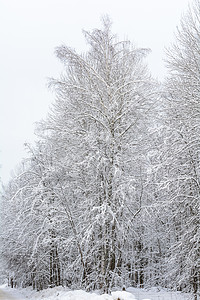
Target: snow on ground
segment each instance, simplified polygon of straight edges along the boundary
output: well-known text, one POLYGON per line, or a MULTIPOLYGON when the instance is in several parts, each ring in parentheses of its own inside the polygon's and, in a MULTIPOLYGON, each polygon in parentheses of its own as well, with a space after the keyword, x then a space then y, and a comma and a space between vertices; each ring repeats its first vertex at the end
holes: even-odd
POLYGON ((6 284, 4 285, 0 285, 0 299, 5 300, 28 300, 22 295, 21 294, 18 290, 19 289, 14 289, 8 288, 6 284))
POLYGON ((161 288, 155 287, 154 287, 150 289, 141 289, 130 287, 126 289, 128 290, 127 291, 133 294, 137 300, 189 300, 193 299, 192 295, 190 294, 179 292, 167 291, 169 290, 161 288))
POLYGON ((67 288, 60 287, 56 287, 51 289, 46 289, 42 291, 38 292, 35 291, 30 288, 22 289, 21 288, 17 289, 12 289, 4 285, 5 286, 0 286, 0 290, 4 291, 12 295, 18 300, 78 300, 119 300, 117 299, 124 300, 191 300, 191 295, 178 292, 170 292, 164 289, 152 288, 148 290, 143 289, 131 288, 127 288, 127 291, 116 291, 111 293, 111 295, 103 294, 105 295, 100 295, 96 293, 88 293, 82 290, 76 290, 72 291, 67 288))

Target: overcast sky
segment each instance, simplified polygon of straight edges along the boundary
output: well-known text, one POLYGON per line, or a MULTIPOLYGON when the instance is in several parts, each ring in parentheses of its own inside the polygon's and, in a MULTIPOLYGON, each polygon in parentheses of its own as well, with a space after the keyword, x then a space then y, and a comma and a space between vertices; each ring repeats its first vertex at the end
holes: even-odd
POLYGON ((47 88, 47 77, 58 77, 62 70, 62 66, 54 55, 55 48, 63 43, 76 49, 82 53, 85 49, 85 44, 81 29, 89 30, 101 27, 101 16, 108 13, 113 23, 113 32, 118 34, 121 39, 127 38, 140 47, 151 48, 152 52, 149 56, 149 66, 154 76, 162 80, 165 74, 164 63, 164 46, 168 47, 174 39, 174 33, 182 15, 187 10, 188 4, 193 0, 64 0, 0 0, 0 123, 0 175, 4 183, 8 181, 11 171, 25 155, 24 148, 24 142, 34 142, 34 133, 35 123, 46 116, 49 107, 55 97, 47 88))

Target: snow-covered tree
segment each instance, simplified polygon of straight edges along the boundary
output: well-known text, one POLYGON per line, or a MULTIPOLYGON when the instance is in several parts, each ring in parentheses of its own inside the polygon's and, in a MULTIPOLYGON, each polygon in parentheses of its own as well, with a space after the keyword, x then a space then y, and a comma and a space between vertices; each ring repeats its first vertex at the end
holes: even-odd
MULTIPOLYGON (((63 220, 62 217, 62 207, 54 191, 57 181, 57 170, 53 164, 53 153, 48 144, 44 145, 38 142, 36 149, 29 147, 30 154, 30 158, 23 163, 23 167, 18 171, 17 176, 12 179, 3 194, 3 198, 2 202, 4 205, 3 212, 3 221, 6 226, 2 234, 2 240, 3 244, 2 255, 7 264, 7 268, 13 275, 20 285, 26 286, 31 284, 34 288, 41 289, 50 285, 61 285, 61 266, 60 259, 61 251, 59 252, 61 245, 61 237, 63 230, 61 225, 63 220)), ((67 223, 65 219, 65 228, 67 223)))
POLYGON ((94 287, 108 289, 118 280, 122 280, 122 274, 127 271, 130 261, 128 252, 130 241, 134 242, 134 217, 140 209, 145 194, 143 187, 146 177, 145 157, 148 149, 149 134, 148 130, 149 114, 156 101, 156 84, 152 80, 143 61, 149 50, 136 48, 128 41, 119 42, 111 32, 111 24, 108 18, 103 19, 103 30, 96 29, 91 32, 83 32, 90 47, 89 51, 85 54, 80 55, 67 46, 57 47, 57 55, 64 65, 65 69, 60 79, 52 80, 51 84, 56 92, 57 98, 46 128, 53 130, 56 143, 61 150, 66 171, 71 177, 68 186, 68 193, 78 207, 78 230, 81 242, 83 259, 82 282, 88 288, 94 287))
POLYGON ((156 151, 152 147, 152 133, 157 131, 153 116, 158 97, 157 83, 153 81, 143 60, 150 50, 136 48, 128 41, 119 41, 111 31, 111 22, 106 16, 103 20, 103 28, 84 33, 89 49, 87 53, 81 54, 66 46, 57 47, 56 54, 64 65, 64 70, 59 79, 52 79, 50 84, 56 93, 56 100, 46 121, 40 124, 38 132, 38 141, 34 147, 28 147, 30 156, 20 172, 11 181, 4 193, 5 213, 5 225, 9 219, 9 225, 3 234, 4 256, 9 270, 13 272, 20 283, 25 286, 29 284, 38 289, 61 284, 89 289, 97 288, 109 292, 113 285, 129 284, 142 287, 146 284, 159 284, 158 278, 161 238, 154 229, 160 226, 160 220, 158 216, 151 221, 148 216, 156 214, 152 204, 157 197, 151 182, 154 176, 150 172, 152 160, 156 155, 156 151))
POLYGON ((200 1, 195 1, 193 6, 189 9, 188 14, 182 18, 181 25, 177 33, 176 42, 168 52, 168 61, 169 75, 166 84, 168 107, 168 111, 167 132, 165 142, 168 146, 165 157, 167 176, 167 190, 170 203, 170 219, 171 243, 171 247, 169 253, 169 279, 177 288, 189 290, 193 290, 196 298, 200 285, 200 257, 199 253, 200 219, 200 142, 199 138, 200 134, 200 62, 200 1))

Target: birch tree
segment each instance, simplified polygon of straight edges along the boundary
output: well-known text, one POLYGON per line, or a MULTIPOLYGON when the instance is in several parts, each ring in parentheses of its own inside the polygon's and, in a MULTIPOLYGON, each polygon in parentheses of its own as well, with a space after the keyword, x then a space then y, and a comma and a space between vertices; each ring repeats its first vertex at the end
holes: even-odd
POLYGON ((58 144, 63 151, 64 155, 63 159, 66 170, 70 170, 71 180, 69 189, 73 189, 73 197, 83 214, 80 213, 78 230, 84 252, 84 257, 82 281, 87 288, 103 288, 107 291, 115 284, 122 279, 122 275, 128 267, 128 254, 123 252, 129 251, 128 240, 134 238, 134 216, 140 208, 143 195, 142 191, 143 185, 141 178, 145 178, 145 158, 148 142, 148 115, 156 101, 157 96, 155 90, 156 85, 149 74, 143 59, 148 53, 149 49, 137 49, 128 41, 119 42, 111 32, 111 26, 109 18, 104 18, 102 30, 95 29, 91 33, 84 31, 85 38, 90 47, 88 53, 80 55, 74 50, 64 45, 56 49, 56 54, 64 65, 64 72, 59 79, 51 79, 51 84, 54 88, 57 98, 48 121, 48 128, 53 130, 58 144))
MULTIPOLYGON (((13 274, 18 284, 24 286, 31 285, 38 290, 42 289, 48 286, 61 285, 61 267, 60 258, 62 258, 60 253, 62 228, 62 207, 58 206, 58 198, 55 194, 57 178, 56 177, 56 170, 53 166, 53 154, 50 150, 47 143, 45 147, 40 143, 36 149, 29 147, 30 157, 27 161, 23 163, 23 167, 18 171, 17 176, 13 178, 4 192, 4 208, 3 212, 5 216, 4 224, 7 225, 3 233, 3 246, 2 255, 7 263, 7 268, 13 274)), ((65 228, 67 225, 67 221, 65 221, 65 228)))
POLYGON ((200 155, 199 157, 200 149, 199 137, 200 131, 200 102, 199 93, 200 75, 199 70, 200 54, 200 2, 195 0, 193 5, 185 16, 181 19, 181 25, 177 32, 176 41, 168 52, 168 67, 170 71, 166 84, 169 111, 168 118, 169 118, 168 125, 169 133, 166 142, 168 144, 170 153, 166 162, 168 162, 168 191, 170 191, 171 213, 171 229, 174 234, 169 255, 171 263, 169 273, 177 288, 193 291, 196 300, 200 282, 199 239, 199 233, 200 208, 199 204, 200 190, 200 155))
MULTIPOLYGON (((40 124, 38 132, 39 140, 34 147, 28 147, 30 156, 23 170, 13 179, 5 192, 5 198, 13 210, 4 209, 8 220, 12 220, 4 234, 5 259, 10 270, 14 272, 20 283, 25 286, 30 285, 38 289, 61 284, 76 288, 97 289, 107 292, 114 286, 126 284, 143 287, 150 279, 158 277, 158 266, 155 271, 146 271, 155 261, 155 253, 159 247, 155 233, 151 245, 148 246, 148 234, 153 232, 148 228, 147 216, 144 212, 144 207, 151 204, 155 196, 148 187, 150 178, 149 173, 149 162, 147 157, 152 149, 151 133, 155 125, 152 117, 158 98, 157 83, 152 80, 144 60, 150 49, 135 48, 129 41, 119 41, 111 31, 111 22, 106 16, 103 20, 103 28, 83 33, 90 49, 84 54, 79 54, 74 50, 64 45, 57 48, 55 52, 65 67, 59 79, 51 79, 50 84, 57 96, 47 120, 40 124)), ((160 222, 155 220, 156 227, 160 222)))

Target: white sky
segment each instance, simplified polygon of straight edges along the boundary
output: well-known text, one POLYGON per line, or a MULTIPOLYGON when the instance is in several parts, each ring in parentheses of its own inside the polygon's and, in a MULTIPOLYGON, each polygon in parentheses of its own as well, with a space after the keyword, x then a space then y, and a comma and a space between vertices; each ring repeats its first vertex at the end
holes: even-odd
POLYGON ((151 48, 152 52, 149 56, 149 66, 154 76, 161 80, 165 73, 163 58, 165 46, 169 46, 174 39, 174 32, 182 14, 187 10, 188 4, 193 0, 0 0, 0 129, 0 176, 4 183, 9 179, 11 171, 25 155, 24 148, 24 142, 34 142, 34 123, 45 117, 49 106, 55 97, 47 88, 47 77, 58 77, 63 67, 54 55, 55 48, 63 43, 81 52, 85 51, 85 44, 81 29, 89 30, 102 27, 100 19, 102 15, 108 14, 113 22, 113 32, 118 34, 121 39, 127 38, 133 42, 139 47, 151 48))

